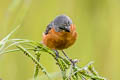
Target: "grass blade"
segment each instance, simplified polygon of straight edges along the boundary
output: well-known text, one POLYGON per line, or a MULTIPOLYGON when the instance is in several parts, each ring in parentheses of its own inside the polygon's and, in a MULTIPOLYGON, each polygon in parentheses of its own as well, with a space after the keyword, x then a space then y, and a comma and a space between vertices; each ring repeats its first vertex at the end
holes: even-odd
POLYGON ((19 24, 14 30, 10 32, 7 36, 0 41, 0 55, 1 53, 2 52, 4 48, 6 43, 7 43, 7 40, 8 42, 10 37, 20 26, 19 24))

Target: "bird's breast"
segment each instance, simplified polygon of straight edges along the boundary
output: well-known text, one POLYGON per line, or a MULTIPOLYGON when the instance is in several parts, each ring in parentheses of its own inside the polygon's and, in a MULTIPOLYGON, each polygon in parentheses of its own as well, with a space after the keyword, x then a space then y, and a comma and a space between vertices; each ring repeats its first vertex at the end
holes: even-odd
POLYGON ((72 24, 70 31, 71 32, 60 31, 62 32, 56 32, 53 27, 52 29, 51 29, 47 35, 43 35, 43 43, 48 47, 52 49, 61 50, 65 49, 72 45, 73 45, 76 40, 77 34, 75 28, 74 24, 73 26, 72 24))

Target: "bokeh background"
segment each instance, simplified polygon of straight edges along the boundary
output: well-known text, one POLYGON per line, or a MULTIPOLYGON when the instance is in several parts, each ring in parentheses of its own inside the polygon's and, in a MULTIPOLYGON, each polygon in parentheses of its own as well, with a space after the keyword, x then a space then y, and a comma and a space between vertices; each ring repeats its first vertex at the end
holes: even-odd
MULTIPOLYGON (((12 30, 19 24, 22 24, 19 30, 16 31, 12 37, 13 38, 21 38, 33 40, 37 41, 41 41, 42 35, 46 27, 57 15, 61 14, 65 14, 71 17, 76 26, 78 34, 78 38, 76 42, 73 46, 66 50, 66 53, 67 51, 69 57, 78 59, 81 61, 77 64, 80 66, 83 66, 89 62, 94 60, 94 66, 101 76, 108 78, 108 80, 120 80, 120 49, 120 0, 0 0, 0 40, 3 38, 12 30)), ((0 56, 0 77, 4 80, 28 80, 33 77, 34 67, 34 63, 27 57, 23 54, 19 52, 16 53, 10 53, 0 56)), ((55 65, 55 61, 48 55, 46 54, 42 54, 42 57, 41 62, 46 68, 50 73, 55 72, 59 72, 59 68, 55 65)), ((40 74, 42 74, 41 71, 40 74)))

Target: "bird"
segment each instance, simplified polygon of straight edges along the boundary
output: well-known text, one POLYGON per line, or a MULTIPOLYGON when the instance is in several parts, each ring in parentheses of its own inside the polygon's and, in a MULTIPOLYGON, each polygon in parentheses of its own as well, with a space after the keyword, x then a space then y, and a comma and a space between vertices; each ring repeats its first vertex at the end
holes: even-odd
POLYGON ((43 34, 42 41, 44 45, 53 50, 56 52, 56 56, 59 56, 59 54, 58 50, 61 50, 66 57, 71 61, 71 58, 70 60, 64 51, 64 49, 66 49, 73 45, 75 42, 77 38, 77 35, 76 28, 71 19, 69 19, 71 18, 67 16, 62 14, 63 15, 58 15, 54 20, 49 23, 51 24, 48 24, 46 29, 44 33, 43 34))

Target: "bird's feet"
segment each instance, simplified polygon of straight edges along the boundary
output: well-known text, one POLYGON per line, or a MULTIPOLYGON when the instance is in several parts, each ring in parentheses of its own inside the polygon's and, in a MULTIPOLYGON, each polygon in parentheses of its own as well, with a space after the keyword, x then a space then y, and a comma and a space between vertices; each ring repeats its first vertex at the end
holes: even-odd
MULTIPOLYGON (((73 66, 75 66, 76 63, 80 61, 78 59, 74 59, 74 60, 69 58, 63 50, 62 51, 62 52, 66 58, 70 61, 73 66)), ((60 56, 58 51, 57 50, 53 50, 55 51, 56 59, 60 58, 63 59, 64 59, 64 58, 60 56)))
POLYGON ((56 50, 53 51, 55 51, 56 59, 60 57, 59 54, 60 53, 56 50))
POLYGON ((80 61, 78 59, 74 59, 73 61, 73 59, 69 59, 69 60, 73 66, 76 66, 74 65, 80 61))
POLYGON ((70 61, 73 66, 75 66, 76 63, 80 61, 76 59, 74 59, 74 60, 69 58, 63 50, 62 51, 62 52, 66 58, 70 61))

